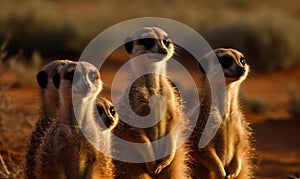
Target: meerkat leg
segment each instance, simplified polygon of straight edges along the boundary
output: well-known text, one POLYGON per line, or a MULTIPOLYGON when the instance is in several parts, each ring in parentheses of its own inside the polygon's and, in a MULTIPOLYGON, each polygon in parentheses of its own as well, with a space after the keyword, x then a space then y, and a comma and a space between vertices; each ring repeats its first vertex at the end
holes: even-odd
POLYGON ((155 167, 156 162, 155 161, 155 157, 154 153, 150 140, 144 135, 142 135, 141 138, 143 141, 147 146, 147 151, 149 152, 145 152, 143 149, 138 147, 138 151, 144 158, 145 159, 149 159, 149 157, 152 161, 151 162, 147 162, 145 163, 147 172, 148 172, 151 176, 155 167))
POLYGON ((163 161, 163 162, 156 164, 154 168, 153 175, 158 175, 161 171, 161 170, 170 165, 170 164, 173 160, 175 155, 175 152, 173 152, 164 160, 163 161))
POLYGON ((225 178, 226 177, 226 173, 223 164, 217 155, 215 150, 213 149, 209 149, 204 151, 199 152, 199 154, 196 158, 196 160, 201 161, 201 163, 213 173, 210 175, 214 175, 217 179, 225 178))
POLYGON ((147 173, 151 175, 152 174, 156 163, 155 161, 155 157, 153 149, 151 143, 149 139, 144 132, 145 131, 132 131, 128 133, 123 133, 122 137, 126 140, 130 142, 137 143, 144 143, 146 146, 146 151, 144 147, 134 147, 135 151, 136 149, 138 153, 142 155, 143 158, 147 161, 150 159, 151 162, 146 162, 145 161, 146 169, 147 173), (132 139, 132 136, 134 136, 134 139, 132 139))
POLYGON ((241 169, 237 177, 235 178, 238 179, 247 179, 254 178, 253 175, 253 165, 252 167, 251 162, 249 158, 243 160, 241 165, 241 169))
POLYGON ((226 167, 226 170, 225 168, 227 174, 226 175, 228 179, 235 178, 238 176, 241 170, 242 166, 242 161, 238 154, 235 154, 235 155, 230 163, 228 167, 226 167))

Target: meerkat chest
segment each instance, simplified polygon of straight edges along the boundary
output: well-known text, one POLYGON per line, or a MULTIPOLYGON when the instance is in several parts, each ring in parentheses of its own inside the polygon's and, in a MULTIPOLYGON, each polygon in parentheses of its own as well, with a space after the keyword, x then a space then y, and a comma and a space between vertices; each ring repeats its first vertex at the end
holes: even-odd
POLYGON ((223 119, 223 121, 219 129, 216 141, 216 144, 217 152, 221 160, 225 165, 230 163, 236 152, 238 144, 239 144, 240 140, 240 127, 232 121, 227 121, 227 119, 223 119))

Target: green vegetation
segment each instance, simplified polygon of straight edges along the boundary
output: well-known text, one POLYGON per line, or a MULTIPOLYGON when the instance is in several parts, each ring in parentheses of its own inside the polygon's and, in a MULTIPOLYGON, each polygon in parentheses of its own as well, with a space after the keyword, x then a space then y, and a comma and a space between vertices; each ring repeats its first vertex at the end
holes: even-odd
POLYGON ((92 0, 86 1, 64 1, 36 0, 30 1, 8 0, 0 1, 0 43, 3 42, 7 35, 11 35, 11 42, 8 48, 10 54, 17 54, 20 52, 26 56, 31 58, 33 52, 39 51, 43 57, 50 57, 63 58, 66 56, 78 56, 87 44, 90 41, 98 34, 105 29, 119 22, 133 18, 149 16, 164 17, 173 19, 186 24, 200 32, 213 48, 224 46, 237 48, 245 53, 249 62, 255 69, 263 72, 278 69, 286 69, 300 64, 300 52, 298 49, 297 44, 300 39, 300 13, 300 1, 296 0, 283 1, 277 0, 270 0, 262 1, 256 0, 202 1, 167 0, 165 1, 153 0, 150 4, 144 0, 120 1, 112 1, 106 0, 96 1, 92 0))

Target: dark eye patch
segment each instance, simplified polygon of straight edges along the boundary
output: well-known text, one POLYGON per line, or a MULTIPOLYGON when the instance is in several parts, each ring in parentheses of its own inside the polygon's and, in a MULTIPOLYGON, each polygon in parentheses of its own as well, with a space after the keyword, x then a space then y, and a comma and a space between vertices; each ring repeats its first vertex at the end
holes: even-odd
POLYGON ((45 71, 40 71, 37 75, 36 77, 38 85, 42 88, 46 88, 48 83, 48 76, 45 71))
POLYGON ((223 57, 219 57, 218 59, 223 68, 228 68, 234 63, 234 59, 230 58, 232 57, 226 56, 221 56, 223 57))
POLYGON ((97 104, 97 110, 101 116, 104 112, 104 110, 102 106, 98 106, 97 104))
POLYGON ((138 39, 138 44, 143 45, 146 49, 150 49, 154 47, 155 45, 155 43, 156 39, 152 38, 144 38, 142 39, 138 39))
POLYGON ((70 81, 74 83, 72 84, 76 84, 80 79, 80 73, 78 72, 75 73, 75 70, 73 70, 69 71, 65 76, 65 80, 66 79, 70 81))
POLYGON ((66 79, 72 82, 73 80, 75 71, 73 70, 71 71, 67 73, 66 72, 65 79, 66 79))

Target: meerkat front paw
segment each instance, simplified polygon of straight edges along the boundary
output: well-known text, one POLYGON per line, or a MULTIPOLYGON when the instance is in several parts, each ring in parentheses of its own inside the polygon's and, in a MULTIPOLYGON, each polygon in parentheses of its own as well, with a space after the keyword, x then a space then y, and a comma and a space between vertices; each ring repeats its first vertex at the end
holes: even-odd
POLYGON ((166 167, 170 165, 175 155, 176 154, 172 154, 167 158, 165 159, 161 162, 156 164, 154 168, 152 176, 153 175, 157 175, 166 167))
POLYGON ((156 165, 154 168, 152 175, 154 175, 154 176, 159 174, 167 165, 163 165, 159 164, 160 165, 156 165))
POLYGON ((242 168, 242 164, 241 160, 240 160, 236 157, 234 157, 234 158, 230 164, 225 170, 226 170, 226 175, 228 179, 232 179, 238 177, 238 175, 239 175, 242 168))
POLYGON ((157 163, 153 162, 147 162, 146 165, 146 169, 148 174, 152 175, 155 167, 155 164, 157 163))

